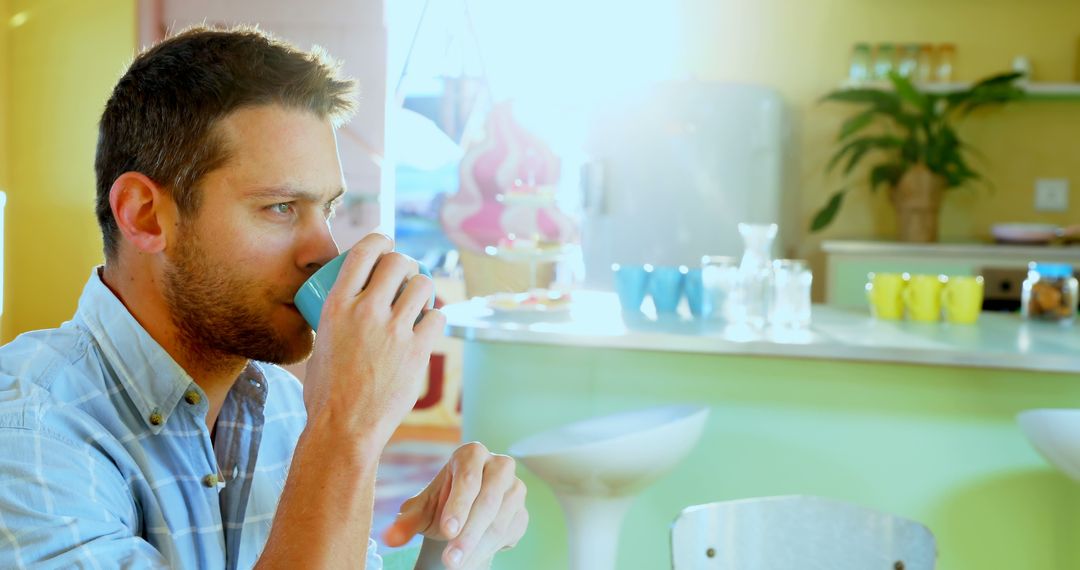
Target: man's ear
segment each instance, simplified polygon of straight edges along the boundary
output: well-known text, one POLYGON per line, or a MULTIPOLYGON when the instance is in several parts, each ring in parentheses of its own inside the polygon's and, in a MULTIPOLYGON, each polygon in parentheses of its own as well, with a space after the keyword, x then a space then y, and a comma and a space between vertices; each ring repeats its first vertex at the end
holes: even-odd
POLYGON ((110 205, 119 229, 124 238, 138 251, 144 253, 157 253, 164 250, 168 242, 176 217, 175 205, 168 193, 146 176, 137 172, 126 172, 115 180, 110 190, 110 205))

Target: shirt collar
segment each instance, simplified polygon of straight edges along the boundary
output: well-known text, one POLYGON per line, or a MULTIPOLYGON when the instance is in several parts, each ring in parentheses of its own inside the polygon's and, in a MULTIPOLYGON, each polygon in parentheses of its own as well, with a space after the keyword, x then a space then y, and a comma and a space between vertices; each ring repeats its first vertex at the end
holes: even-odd
POLYGON ((94 269, 80 297, 74 320, 87 328, 139 412, 146 427, 156 435, 162 430, 185 392, 196 387, 192 378, 149 334, 101 279, 102 266, 94 269))

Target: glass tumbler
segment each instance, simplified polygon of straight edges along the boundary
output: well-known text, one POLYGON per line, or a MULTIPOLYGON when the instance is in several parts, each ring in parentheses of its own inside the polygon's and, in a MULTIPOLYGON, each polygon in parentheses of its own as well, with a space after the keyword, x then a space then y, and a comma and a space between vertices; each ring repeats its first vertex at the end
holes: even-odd
POLYGON ((775 327, 788 328, 807 328, 811 322, 811 294, 812 274, 804 260, 788 259, 773 260, 773 296, 769 311, 769 324, 775 327))
POLYGON ((735 257, 725 256, 703 256, 702 261, 701 276, 704 293, 708 304, 712 310, 712 317, 721 320, 731 320, 732 304, 734 300, 733 293, 738 281, 738 261, 735 257))

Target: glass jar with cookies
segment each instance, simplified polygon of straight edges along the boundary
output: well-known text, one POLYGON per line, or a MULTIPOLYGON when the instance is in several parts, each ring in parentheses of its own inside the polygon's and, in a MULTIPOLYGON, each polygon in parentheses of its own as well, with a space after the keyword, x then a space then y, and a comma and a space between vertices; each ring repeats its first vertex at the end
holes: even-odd
POLYGON ((1067 263, 1041 263, 1031 262, 1029 266, 1028 276, 1023 285, 1021 312, 1023 317, 1027 319, 1056 321, 1063 323, 1071 323, 1075 318, 1077 310, 1078 292, 1078 281, 1073 275, 1073 268, 1067 263))

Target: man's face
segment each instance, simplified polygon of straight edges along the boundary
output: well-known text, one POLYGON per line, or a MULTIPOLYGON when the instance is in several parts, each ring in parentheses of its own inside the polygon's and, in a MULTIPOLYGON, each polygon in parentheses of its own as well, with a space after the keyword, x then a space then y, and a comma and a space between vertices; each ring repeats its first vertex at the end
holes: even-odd
POLYGON ((166 251, 168 262, 164 277, 165 298, 185 346, 196 353, 234 355, 255 360, 289 364, 305 359, 313 348, 313 333, 291 301, 298 288, 315 270, 338 253, 326 222, 344 187, 332 125, 308 111, 269 105, 237 110, 218 124, 230 156, 224 166, 207 174, 200 183, 201 203, 197 212, 181 221, 176 238, 166 251))

